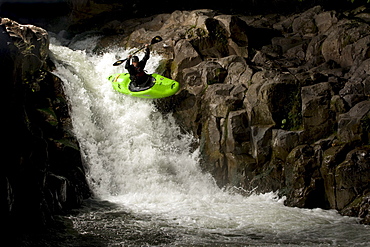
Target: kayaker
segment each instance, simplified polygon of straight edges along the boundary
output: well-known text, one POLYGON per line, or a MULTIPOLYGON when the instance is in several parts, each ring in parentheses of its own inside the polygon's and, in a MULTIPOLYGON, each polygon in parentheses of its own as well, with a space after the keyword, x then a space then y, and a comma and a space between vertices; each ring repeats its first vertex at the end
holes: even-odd
POLYGON ((133 84, 137 87, 144 87, 147 82, 149 78, 149 75, 145 73, 144 69, 146 65, 148 58, 149 60, 150 54, 149 46, 147 43, 145 46, 145 54, 141 61, 138 60, 140 59, 136 56, 129 55, 126 63, 125 67, 128 71, 130 75, 130 79, 133 84), (130 61, 132 57, 132 64, 130 64, 130 61))

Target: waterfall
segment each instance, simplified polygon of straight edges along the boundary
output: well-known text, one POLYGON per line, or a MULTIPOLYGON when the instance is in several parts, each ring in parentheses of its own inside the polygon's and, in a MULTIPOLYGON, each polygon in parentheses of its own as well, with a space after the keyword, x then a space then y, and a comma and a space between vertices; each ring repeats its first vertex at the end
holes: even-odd
MULTIPOLYGON (((287 208, 283 205, 284 198, 279 198, 273 193, 246 197, 220 189, 209 174, 202 172, 199 165, 199 151, 191 148, 195 140, 191 134, 182 132, 171 115, 164 116, 156 110, 152 100, 135 98, 115 92, 107 78, 111 74, 125 72, 124 65, 115 67, 111 64, 118 59, 125 58, 129 52, 117 47, 101 55, 92 54, 87 47, 98 38, 94 37, 74 44, 73 49, 60 45, 55 39, 50 47, 56 64, 55 74, 63 80, 65 92, 71 107, 71 116, 75 135, 80 143, 82 156, 87 167, 87 178, 96 198, 114 203, 135 214, 148 214, 154 219, 159 219, 174 227, 173 231, 180 227, 198 236, 200 231, 204 233, 221 234, 226 240, 231 238, 238 239, 242 236, 252 242, 270 244, 274 243, 317 244, 334 245, 338 243, 348 244, 348 239, 352 239, 349 243, 365 243, 370 236, 365 226, 356 225, 356 220, 340 216, 333 210, 287 208)), ((160 55, 152 54, 146 68, 149 74, 154 72, 161 59, 160 55)))

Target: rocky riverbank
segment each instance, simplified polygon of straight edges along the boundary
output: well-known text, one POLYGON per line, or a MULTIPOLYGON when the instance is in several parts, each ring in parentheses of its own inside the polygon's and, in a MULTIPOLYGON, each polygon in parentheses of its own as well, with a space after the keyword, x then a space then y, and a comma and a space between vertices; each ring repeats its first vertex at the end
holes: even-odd
POLYGON ((20 234, 24 231, 29 233, 39 229, 52 222, 55 214, 61 214, 81 204, 82 200, 90 196, 90 191, 87 184, 78 144, 73 134, 69 112, 61 81, 51 73, 53 65, 49 58, 49 35, 44 29, 31 25, 21 25, 7 18, 0 18, 1 37, 0 39, 1 63, 4 101, 3 113, 5 117, 5 153, 3 169, 1 176, 1 190, 0 197, 2 218, 6 227, 4 233, 20 234))
POLYGON ((98 51, 113 45, 128 47, 138 47, 157 35, 163 36, 163 43, 154 45, 153 49, 165 57, 158 71, 182 83, 182 90, 174 97, 158 101, 158 106, 164 111, 172 111, 181 127, 199 137, 204 169, 212 173, 220 186, 233 186, 257 192, 279 191, 281 195, 287 197, 286 204, 290 206, 313 208, 338 209, 343 215, 360 216, 364 223, 370 223, 370 217, 368 213, 370 193, 370 144, 369 140, 370 120, 369 48, 370 34, 370 10, 365 7, 346 12, 326 11, 318 5, 303 13, 286 16, 276 14, 265 16, 246 16, 224 15, 212 10, 176 11, 171 14, 163 14, 143 19, 107 23, 102 30, 120 34, 102 37, 98 51))

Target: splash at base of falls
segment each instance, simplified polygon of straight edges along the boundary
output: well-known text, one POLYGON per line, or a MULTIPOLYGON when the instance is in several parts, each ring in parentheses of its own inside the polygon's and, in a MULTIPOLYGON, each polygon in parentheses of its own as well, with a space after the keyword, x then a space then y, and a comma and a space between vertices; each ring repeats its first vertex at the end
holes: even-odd
MULTIPOLYGON (((78 215, 70 216, 76 229, 81 234, 96 236, 105 240, 108 246, 133 245, 228 246, 283 246, 365 246, 370 238, 370 232, 367 226, 358 225, 355 219, 339 216, 337 212, 318 209, 311 210, 285 207, 282 199, 271 193, 246 197, 219 189, 210 175, 201 172, 198 150, 192 150, 193 137, 189 134, 183 134, 171 115, 165 116, 158 112, 150 100, 132 98, 115 92, 107 78, 111 74, 124 72, 123 66, 113 67, 112 63, 119 57, 126 57, 129 52, 114 48, 108 53, 97 55, 85 51, 87 44, 91 44, 91 39, 74 43, 74 50, 54 43, 50 47, 55 56, 56 74, 64 81, 64 88, 71 107, 71 115, 75 134, 79 141, 83 157, 88 169, 87 178, 97 199, 88 201, 86 206, 78 215)), ((160 56, 153 54, 147 66, 148 73, 153 73, 161 60, 160 56)))

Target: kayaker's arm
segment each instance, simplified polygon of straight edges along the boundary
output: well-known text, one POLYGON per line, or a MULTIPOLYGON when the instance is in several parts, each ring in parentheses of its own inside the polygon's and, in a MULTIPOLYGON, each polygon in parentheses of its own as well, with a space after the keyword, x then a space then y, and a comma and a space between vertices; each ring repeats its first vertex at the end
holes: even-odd
POLYGON ((149 45, 148 44, 144 45, 146 46, 145 53, 145 54, 142 60, 141 61, 141 62, 146 63, 147 61, 150 57, 150 52, 149 45))
POLYGON ((126 62, 125 67, 126 70, 129 70, 130 66, 130 62, 132 55, 129 55, 126 62))

